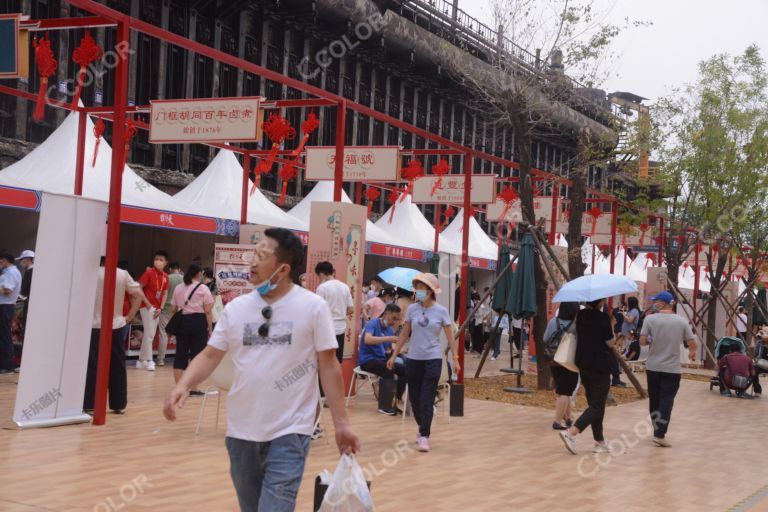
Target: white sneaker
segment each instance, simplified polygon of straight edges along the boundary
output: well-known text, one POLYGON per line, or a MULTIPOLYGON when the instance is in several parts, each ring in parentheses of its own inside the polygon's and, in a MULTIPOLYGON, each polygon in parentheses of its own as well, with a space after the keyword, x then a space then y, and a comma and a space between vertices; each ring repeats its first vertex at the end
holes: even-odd
POLYGON ((655 445, 659 447, 666 448, 671 447, 671 443, 664 438, 662 438, 654 437, 652 441, 655 445))
POLYGON ((311 437, 312 440, 316 440, 321 438, 325 435, 324 429, 320 426, 318 426, 314 431, 311 437))
POLYGON ((149 371, 155 371, 156 367, 155 362, 153 361, 150 361, 146 362, 146 369, 149 371))
POLYGON ((568 431, 560 431, 559 434, 567 450, 573 455, 577 455, 577 453, 575 445, 575 441, 568 431))
POLYGON ((147 369, 147 362, 139 360, 137 360, 136 365, 136 369, 147 369))
POLYGON ((496 361, 497 359, 498 358, 493 356, 489 359, 492 361, 496 361))
POLYGON ((597 443, 593 448, 592 453, 612 453, 612 451, 608 445, 606 444, 601 444, 597 443))

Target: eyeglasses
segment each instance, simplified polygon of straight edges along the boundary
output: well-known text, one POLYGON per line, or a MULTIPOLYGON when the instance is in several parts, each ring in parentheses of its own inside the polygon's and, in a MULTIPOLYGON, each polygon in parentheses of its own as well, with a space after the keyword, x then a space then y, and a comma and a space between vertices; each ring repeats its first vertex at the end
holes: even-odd
POLYGON ((270 326, 270 322, 272 315, 272 310, 271 306, 267 306, 262 309, 261 314, 266 321, 260 325, 258 329, 258 335, 263 338, 268 337, 269 333, 270 326))

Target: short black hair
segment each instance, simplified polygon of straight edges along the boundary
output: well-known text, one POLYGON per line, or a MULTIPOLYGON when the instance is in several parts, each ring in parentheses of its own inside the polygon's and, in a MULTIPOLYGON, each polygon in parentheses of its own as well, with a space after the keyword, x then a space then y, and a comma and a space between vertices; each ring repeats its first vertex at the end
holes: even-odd
POLYGON ((6 260, 7 261, 12 264, 16 263, 15 262, 15 257, 11 253, 6 251, 2 251, 1 253, 0 251, 0 259, 6 260))
POLYGON ((639 309, 639 302, 637 298, 635 297, 629 297, 627 301, 627 305, 628 309, 639 309))
POLYGON ((168 264, 168 269, 170 270, 181 269, 181 264, 178 262, 175 261, 168 264))
POLYGON ((283 228, 270 228, 264 231, 264 235, 276 241, 277 245, 275 252, 276 258, 282 263, 286 263, 291 267, 291 276, 297 276, 304 257, 304 247, 299 237, 290 230, 283 228))
POLYGON ((214 277, 214 273, 212 268, 208 267, 207 267, 203 269, 203 275, 208 278, 213 279, 214 277))
POLYGON ((317 263, 314 270, 316 274, 320 275, 321 274, 331 276, 334 272, 334 268, 332 264, 328 261, 323 261, 318 263, 317 263))
POLYGON ((169 256, 167 252, 163 250, 156 250, 154 254, 155 257, 160 256, 165 258, 167 262, 169 260, 169 256))
POLYGON ((558 318, 562 320, 571 321, 575 318, 578 312, 580 307, 578 302, 564 302, 560 304, 558 314, 558 318))
POLYGON ((378 276, 373 276, 370 281, 371 283, 376 282, 383 284, 384 284, 384 281, 378 276))
POLYGON ((396 304, 392 303, 394 304, 387 304, 383 313, 383 314, 390 313, 401 313, 402 309, 396 304))
POLYGON ((379 296, 395 296, 396 292, 394 288, 383 288, 380 293, 379 296))
POLYGON ((203 269, 200 265, 196 263, 192 263, 188 268, 185 274, 184 273, 183 281, 186 285, 190 285, 194 281, 192 281, 194 277, 201 273, 203 269))

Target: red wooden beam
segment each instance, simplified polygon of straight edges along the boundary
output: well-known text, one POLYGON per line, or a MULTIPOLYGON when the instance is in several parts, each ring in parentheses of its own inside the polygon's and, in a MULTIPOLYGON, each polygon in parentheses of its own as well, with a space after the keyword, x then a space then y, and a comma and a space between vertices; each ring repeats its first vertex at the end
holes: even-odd
POLYGON ((22 20, 20 24, 20 29, 30 31, 61 30, 86 28, 109 27, 117 26, 115 22, 99 16, 87 16, 83 17, 61 18, 53 18, 34 20, 22 20))

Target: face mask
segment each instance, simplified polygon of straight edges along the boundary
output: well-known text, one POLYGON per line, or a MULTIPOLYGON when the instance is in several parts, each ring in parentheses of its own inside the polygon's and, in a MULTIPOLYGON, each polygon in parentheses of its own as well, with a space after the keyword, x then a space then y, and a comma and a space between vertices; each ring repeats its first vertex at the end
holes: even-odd
POLYGON ((269 278, 260 284, 255 287, 255 289, 260 295, 264 295, 269 293, 278 287, 279 279, 277 283, 272 283, 271 280, 274 275, 281 269, 277 268, 269 278))
POLYGON ((424 290, 417 290, 415 293, 416 300, 419 302, 424 302, 428 297, 428 292, 424 290))

